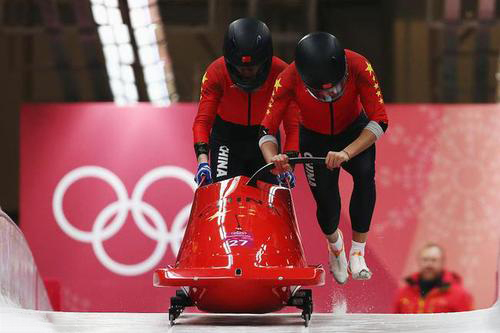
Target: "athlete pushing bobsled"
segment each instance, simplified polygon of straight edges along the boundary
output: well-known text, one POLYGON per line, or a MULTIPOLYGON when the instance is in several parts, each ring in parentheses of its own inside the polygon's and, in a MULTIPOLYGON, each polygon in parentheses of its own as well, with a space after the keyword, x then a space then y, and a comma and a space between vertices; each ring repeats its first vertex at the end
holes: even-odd
POLYGON ((262 74, 266 62, 258 61, 255 46, 262 46, 264 38, 270 42, 267 27, 260 21, 245 19, 233 22, 229 27, 224 46, 225 58, 212 63, 203 78, 200 106, 194 125, 195 145, 199 166, 197 182, 211 181, 211 171, 218 172, 214 180, 225 180, 197 190, 188 225, 175 265, 155 271, 154 286, 183 286, 170 301, 169 317, 172 324, 186 306, 196 305, 199 309, 210 312, 261 313, 276 311, 286 306, 295 306, 303 310, 302 315, 307 326, 312 314, 312 290, 299 290, 300 286, 324 284, 324 271, 321 266, 308 266, 303 252, 289 190, 257 181, 271 165, 282 182, 293 180, 291 164, 301 162, 280 153, 276 132, 282 121, 287 134, 285 151, 297 151, 299 144, 298 124, 301 119, 300 150, 310 163, 323 162, 322 155, 329 171, 315 164, 308 179, 318 207, 317 214, 320 225, 328 240, 331 269, 338 283, 345 283, 348 277, 347 264, 341 233, 337 229, 340 211, 340 200, 337 183, 341 164, 355 179, 350 211, 354 232, 350 260, 350 268, 354 279, 368 279, 372 276, 364 260, 364 247, 375 201, 374 167, 375 153, 374 143, 387 127, 387 120, 379 87, 371 66, 362 56, 342 48, 334 36, 324 33, 313 33, 303 38, 297 46, 296 61, 280 74, 281 68, 272 71, 275 58, 270 62, 271 74, 262 74), (263 126, 253 124, 251 109, 254 98, 258 102, 257 117, 263 126), (220 172, 222 151, 229 168, 220 172), (241 108, 246 99, 248 105, 246 117, 243 122, 241 108), (250 180, 246 177, 264 163, 263 159, 272 164, 260 167, 250 180), (260 141, 256 140, 256 129, 262 130, 260 141), (233 165, 229 166, 233 149, 236 157, 233 165), (229 56, 235 49, 237 57, 231 60, 229 56), (252 146, 258 151, 258 159, 253 153, 252 146), (212 170, 207 166, 210 154, 212 170), (273 84, 269 77, 278 77, 273 84), (230 297, 237 293, 240 298, 230 297))
MULTIPOLYGON (((263 121, 259 145, 266 161, 275 163, 274 173, 292 172, 287 154, 279 154, 275 134, 283 119, 300 118, 300 152, 303 156, 325 157, 326 168, 318 165, 310 165, 305 168, 309 186, 317 205, 317 219, 328 243, 330 269, 336 281, 342 285, 348 278, 348 265, 353 279, 371 279, 372 273, 365 262, 364 251, 376 199, 375 177, 375 141, 380 138, 387 129, 388 121, 380 87, 371 64, 360 54, 343 48, 336 37, 326 32, 316 32, 308 35, 301 39, 296 48, 295 62, 291 64, 278 76, 273 93, 263 121), (353 178, 354 185, 349 210, 353 232, 353 239, 348 262, 346 256, 342 234, 338 228, 341 206, 338 182, 340 167, 347 171, 353 178), (290 108, 291 103, 296 103, 298 108, 290 108)), ((293 146, 299 139, 298 132, 286 132, 286 146, 293 146)))
MULTIPOLYGON (((225 35, 223 47, 223 56, 211 63, 203 77, 201 87, 201 93, 198 111, 193 124, 194 146, 198 164, 196 180, 199 185, 243 175, 250 176, 265 163, 257 144, 260 125, 263 118, 278 75, 288 64, 274 56, 270 31, 263 22, 250 18, 242 18, 231 23, 225 35)), ((278 179, 283 185, 287 180, 293 183, 293 174, 286 171, 278 175, 278 179)), ((291 123, 285 118, 284 125, 288 132, 298 132, 298 123, 291 123)), ((285 147, 284 152, 298 152, 298 146, 285 147)), ((276 177, 269 175, 264 180, 271 183, 277 183, 276 177)))

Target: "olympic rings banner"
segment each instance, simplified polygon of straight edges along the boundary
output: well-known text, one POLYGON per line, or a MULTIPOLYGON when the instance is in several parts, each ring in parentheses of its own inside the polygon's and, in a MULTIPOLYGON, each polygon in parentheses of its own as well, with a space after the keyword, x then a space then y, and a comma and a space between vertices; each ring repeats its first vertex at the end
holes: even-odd
POLYGON ((157 267, 174 263, 189 216, 195 185, 193 173, 196 167, 192 142, 191 125, 195 109, 195 105, 181 104, 167 110, 142 104, 127 108, 119 108, 112 104, 101 104, 35 105, 25 106, 22 112, 21 189, 21 226, 33 251, 43 277, 59 283, 62 309, 73 311, 161 311, 168 308, 170 290, 152 288, 152 271, 157 267))
MULTIPOLYGON (((173 290, 152 287, 152 273, 155 268, 174 263, 189 215, 195 186, 193 179, 196 166, 192 142, 192 124, 197 104, 177 104, 167 108, 156 108, 145 103, 129 107, 118 107, 110 103, 24 105, 21 114, 21 184, 20 211, 21 225, 43 278, 59 285, 61 311, 109 311, 162 312, 167 310, 173 290)), ((473 294, 477 308, 490 306, 495 297, 496 266, 490 263, 498 252, 498 232, 500 225, 497 210, 500 204, 500 105, 387 105, 390 122, 389 131, 377 142, 377 203, 370 232, 366 257, 374 276, 371 281, 351 281, 340 287, 328 278, 325 286, 314 289, 315 312, 391 312, 395 294, 404 276, 416 270, 415 255, 422 245, 430 241, 440 243, 447 252, 447 267, 462 275, 465 285, 473 294)), ((297 186, 292 193, 308 263, 328 265, 326 245, 315 218, 315 205, 307 185, 302 166, 296 169, 297 186)), ((347 241, 350 237, 349 200, 352 184, 351 178, 342 171, 340 183, 342 199, 341 228, 347 241)))

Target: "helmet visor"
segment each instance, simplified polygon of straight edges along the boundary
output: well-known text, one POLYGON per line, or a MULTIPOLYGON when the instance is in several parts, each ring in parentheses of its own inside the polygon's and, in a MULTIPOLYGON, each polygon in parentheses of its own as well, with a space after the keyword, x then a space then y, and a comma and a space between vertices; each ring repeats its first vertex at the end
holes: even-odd
POLYGON ((235 66, 237 70, 238 74, 239 77, 244 80, 254 80, 259 72, 261 68, 262 64, 258 64, 260 65, 244 66, 235 66))
POLYGON ((227 66, 231 79, 235 84, 241 88, 246 91, 252 91, 258 88, 263 84, 267 77, 269 69, 270 63, 269 61, 251 65, 234 65, 226 61, 227 66))
POLYGON ((345 89, 347 78, 346 74, 343 79, 338 83, 327 88, 319 89, 315 89, 306 85, 306 88, 310 95, 316 99, 322 102, 333 102, 339 99, 343 94, 345 89))

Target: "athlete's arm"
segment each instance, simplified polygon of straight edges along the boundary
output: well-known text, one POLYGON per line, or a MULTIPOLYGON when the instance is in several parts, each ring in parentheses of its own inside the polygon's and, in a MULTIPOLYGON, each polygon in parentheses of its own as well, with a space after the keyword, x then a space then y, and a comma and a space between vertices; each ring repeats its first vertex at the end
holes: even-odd
POLYGON ((211 129, 217 113, 217 109, 222 95, 222 86, 213 63, 209 67, 203 77, 201 85, 201 92, 199 105, 197 114, 194 121, 193 125, 194 147, 198 163, 208 163, 209 147, 209 137, 211 129))
POLYGON ((360 153, 372 145, 377 139, 375 135, 369 130, 363 129, 359 136, 350 144, 340 151, 329 151, 326 157, 325 162, 328 169, 332 170, 341 166, 341 164, 348 161, 352 158, 360 153))
MULTIPOLYGON (((288 87, 284 86, 284 82, 283 73, 281 73, 276 80, 274 90, 269 102, 267 110, 261 125, 261 130, 259 143, 263 156, 267 163, 275 163, 276 168, 273 169, 273 173, 280 173, 292 170, 288 162, 288 156, 284 154, 279 154, 278 149, 278 143, 275 136, 283 119, 287 112, 292 96, 291 91, 288 87)), ((287 122, 287 129, 292 132, 287 135, 286 141, 289 142, 289 134, 291 141, 293 134, 293 122, 287 122)), ((289 145, 293 148, 293 143, 289 145)), ((287 147, 287 142, 284 146, 287 147)))
POLYGON ((357 155, 369 147, 384 134, 388 126, 388 120, 382 95, 380 86, 377 79, 374 71, 371 65, 366 59, 363 58, 357 65, 355 70, 357 73, 356 83, 360 95, 360 99, 364 109, 369 119, 369 122, 356 140, 343 149, 347 154, 349 159, 357 155))
POLYGON ((387 129, 388 125, 388 118, 386 112, 381 88, 371 64, 364 58, 361 58, 357 64, 357 71, 358 73, 356 83, 359 93, 361 102, 366 113, 370 121, 365 128, 373 133, 377 139, 381 137, 387 129))
POLYGON ((285 134, 285 144, 282 151, 290 157, 298 157, 299 153, 299 134, 300 114, 300 110, 295 100, 293 98, 288 105, 284 115, 283 122, 283 126, 285 134))

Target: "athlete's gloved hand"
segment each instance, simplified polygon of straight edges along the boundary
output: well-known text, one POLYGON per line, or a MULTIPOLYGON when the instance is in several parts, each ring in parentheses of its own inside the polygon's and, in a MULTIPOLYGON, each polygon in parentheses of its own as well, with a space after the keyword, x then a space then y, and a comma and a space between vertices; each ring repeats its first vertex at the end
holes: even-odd
POLYGON ((286 172, 281 173, 277 176, 278 182, 278 183, 280 186, 294 188, 295 186, 295 178, 294 173, 290 171, 286 171, 286 172))
POLYGON ((271 171, 273 174, 278 175, 282 173, 288 172, 292 170, 292 169, 289 163, 289 157, 285 154, 278 154, 272 157, 270 162, 274 163, 275 166, 271 171))
POLYGON ((198 170, 195 177, 195 180, 198 185, 198 186, 210 184, 212 183, 212 179, 211 170, 209 164, 205 162, 201 163, 199 163, 198 168, 198 170))
POLYGON ((332 169, 339 168, 344 162, 348 162, 350 158, 349 154, 344 150, 343 150, 339 152, 333 151, 329 151, 325 159, 325 161, 326 167, 330 170, 334 170, 332 169))

